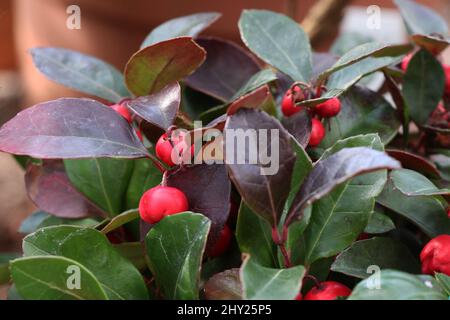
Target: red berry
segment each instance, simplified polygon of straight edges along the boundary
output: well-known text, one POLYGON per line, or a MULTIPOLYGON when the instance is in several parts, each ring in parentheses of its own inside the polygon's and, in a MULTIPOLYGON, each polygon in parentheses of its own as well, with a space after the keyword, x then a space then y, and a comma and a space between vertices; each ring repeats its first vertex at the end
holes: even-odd
MULTIPOLYGON (((183 157, 183 153, 186 148, 185 133, 181 131, 176 134, 172 134, 170 142, 166 133, 161 136, 157 142, 155 148, 157 157, 169 166, 174 166, 175 162, 179 162, 183 157), (172 156, 172 152, 174 153, 172 156)), ((190 150, 192 156, 194 152, 194 145, 191 145, 190 150)))
POLYGON ((302 110, 302 107, 298 107, 295 105, 295 101, 296 95, 300 95, 302 93, 302 89, 300 87, 296 86, 293 88, 288 90, 285 94, 282 100, 281 109, 283 113, 286 117, 289 117, 302 110))
POLYGON ((117 104, 111 105, 111 108, 115 110, 118 113, 130 123, 132 122, 132 117, 130 112, 123 102, 122 104, 117 104))
POLYGON ((325 129, 322 123, 317 119, 313 118, 312 121, 312 128, 309 142, 309 146, 311 147, 315 147, 319 145, 322 141, 325 136, 325 129))
POLYGON ((298 293, 298 295, 293 299, 296 300, 300 300, 298 301, 303 300, 303 296, 302 293, 298 293))
POLYGON ((420 259, 422 264, 422 272, 425 274, 429 274, 434 275, 434 272, 443 273, 450 276, 450 235, 441 235, 432 239, 423 249, 420 255, 420 259))
POLYGON ((144 193, 140 200, 139 209, 141 219, 148 223, 153 224, 157 223, 166 216, 175 214, 187 211, 189 208, 187 198, 183 192, 176 188, 164 186, 157 186, 144 193))
POLYGON ((340 111, 341 109, 341 103, 339 99, 337 98, 332 98, 322 103, 315 106, 314 110, 318 116, 319 115, 321 117, 328 118, 336 116, 340 111))
POLYGON ((232 236, 232 231, 226 224, 220 233, 219 238, 212 248, 208 250, 207 255, 210 257, 217 257, 222 255, 228 248, 231 242, 232 236))
POLYGON ((445 94, 448 96, 450 96, 450 66, 445 64, 443 64, 443 66, 445 74, 446 81, 445 86, 445 94))
POLYGON ((413 57, 413 53, 411 53, 409 54, 403 58, 402 62, 401 63, 401 68, 405 73, 407 69, 410 62, 413 57))
POLYGON ((304 300, 335 300, 339 297, 348 297, 351 293, 351 289, 344 285, 337 282, 331 281, 321 282, 319 287, 315 287, 308 292, 304 298, 304 300))

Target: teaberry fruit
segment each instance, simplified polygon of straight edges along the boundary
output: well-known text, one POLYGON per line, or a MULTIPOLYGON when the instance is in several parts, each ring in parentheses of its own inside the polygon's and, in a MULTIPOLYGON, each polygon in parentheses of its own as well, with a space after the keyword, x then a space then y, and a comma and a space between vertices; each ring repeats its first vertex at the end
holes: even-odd
POLYGON ((422 251, 420 255, 420 259, 422 264, 422 272, 425 274, 429 274, 434 275, 434 272, 443 273, 450 276, 450 235, 441 235, 434 238, 426 244, 422 251))
POLYGON ((305 295, 304 300, 335 300, 340 297, 348 297, 351 293, 351 289, 344 285, 340 283, 332 281, 321 282, 317 287, 315 287, 312 289, 305 295))
POLYGON ((295 101, 297 96, 301 96, 302 94, 302 90, 300 87, 296 86, 291 89, 288 90, 285 94, 282 100, 281 107, 281 109, 283 113, 286 117, 289 117, 302 110, 302 108, 295 105, 295 101))
MULTIPOLYGON (((186 148, 185 133, 181 131, 176 134, 172 134, 170 140, 167 133, 163 134, 159 139, 156 144, 155 150, 158 158, 171 167, 175 165, 175 162, 179 157, 178 161, 182 159, 184 151, 186 148), (173 157, 175 157, 175 161, 174 161, 173 157)), ((193 153, 193 144, 190 148, 191 156, 193 153)))
POLYGON ((312 126, 309 143, 308 145, 311 147, 315 147, 319 145, 322 141, 325 136, 325 129, 322 123, 317 119, 313 118, 312 121, 312 126))
POLYGON ((328 118, 336 116, 340 111, 341 109, 341 103, 339 99, 337 98, 332 98, 322 103, 317 105, 314 109, 315 113, 321 117, 328 118))
POLYGON ((132 122, 132 117, 130 112, 126 106, 125 107, 124 103, 119 103, 121 104, 116 104, 109 106, 113 109, 118 113, 130 123, 132 122))
POLYGON ((210 257, 217 257, 222 255, 228 248, 230 244, 232 237, 232 232, 230 228, 225 223, 224 227, 220 233, 220 234, 218 239, 212 248, 208 250, 207 255, 210 257))
POLYGON ((413 56, 413 53, 411 53, 409 54, 403 58, 402 62, 401 63, 401 69, 406 72, 406 71, 411 60, 413 56))
POLYGON ((141 219, 148 223, 153 224, 157 223, 166 216, 184 212, 189 210, 188 201, 184 193, 180 190, 176 188, 164 186, 157 186, 144 193, 140 200, 139 207, 139 211, 141 219))

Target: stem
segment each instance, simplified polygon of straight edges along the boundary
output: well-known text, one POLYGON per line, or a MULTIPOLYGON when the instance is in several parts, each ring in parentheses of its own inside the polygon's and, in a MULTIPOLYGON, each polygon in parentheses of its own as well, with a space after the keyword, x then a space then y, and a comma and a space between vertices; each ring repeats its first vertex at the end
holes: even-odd
POLYGON ((292 265, 292 264, 289 252, 287 250, 284 243, 278 245, 282 254, 284 259, 284 263, 286 268, 290 268, 292 265))
POLYGON ((283 235, 281 236, 277 227, 276 226, 272 228, 272 238, 274 242, 279 248, 283 256, 284 260, 284 264, 286 268, 290 268, 292 265, 290 254, 286 248, 285 244, 286 242, 287 237, 287 233, 283 227, 283 235))
POLYGON ((319 280, 315 277, 311 275, 308 274, 304 276, 303 282, 305 282, 307 280, 312 280, 317 288, 320 288, 321 286, 321 284, 319 280))
POLYGON ((165 187, 166 185, 167 187, 167 177, 168 171, 165 171, 163 174, 162 180, 161 182, 161 186, 165 187))

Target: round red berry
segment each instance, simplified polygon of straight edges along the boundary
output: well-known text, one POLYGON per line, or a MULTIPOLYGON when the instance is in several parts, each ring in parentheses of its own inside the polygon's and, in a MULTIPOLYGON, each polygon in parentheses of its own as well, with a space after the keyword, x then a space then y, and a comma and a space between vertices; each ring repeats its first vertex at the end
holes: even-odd
POLYGON ((319 145, 322 141, 325 136, 325 129, 322 123, 317 119, 313 118, 312 121, 312 128, 310 136, 309 145, 311 147, 315 147, 319 145))
POLYGON ((351 289, 344 285, 340 283, 332 281, 328 281, 322 282, 319 286, 312 289, 305 295, 304 300, 335 300, 339 297, 348 297, 351 293, 351 289))
POLYGON ((339 99, 337 98, 332 98, 322 103, 315 106, 314 110, 317 115, 321 117, 328 118, 336 116, 340 112, 341 108, 341 103, 339 99))
POLYGON ((130 123, 132 122, 132 117, 130 112, 126 106, 125 107, 124 103, 120 103, 122 104, 117 104, 111 105, 111 108, 115 110, 118 113, 130 123))
MULTIPOLYGON (((186 149, 185 133, 181 131, 176 134, 172 134, 170 141, 166 133, 161 136, 157 142, 155 149, 157 157, 169 166, 173 166, 179 163, 183 157, 184 150, 186 149)), ((194 145, 191 145, 190 150, 192 156, 193 150, 194 145)))
POLYGON ((434 238, 426 244, 422 251, 420 255, 420 259, 422 264, 422 272, 425 274, 429 274, 434 275, 434 272, 443 273, 450 276, 450 235, 441 235, 434 238))
POLYGON ((222 255, 228 248, 231 242, 232 236, 232 231, 226 224, 220 233, 220 234, 218 239, 214 245, 209 251, 208 249, 207 255, 210 257, 217 257, 222 255))
POLYGON ((157 223, 166 216, 175 214, 187 211, 189 208, 187 199, 184 193, 180 190, 176 188, 164 186, 157 186, 144 193, 140 200, 139 207, 139 211, 141 219, 148 223, 153 224, 157 223))
POLYGON ((300 87, 296 86, 293 88, 288 90, 285 94, 282 100, 281 109, 283 113, 286 117, 289 117, 293 115, 302 110, 302 107, 296 107, 294 99, 295 101, 296 96, 301 94, 302 93, 302 89, 300 87))

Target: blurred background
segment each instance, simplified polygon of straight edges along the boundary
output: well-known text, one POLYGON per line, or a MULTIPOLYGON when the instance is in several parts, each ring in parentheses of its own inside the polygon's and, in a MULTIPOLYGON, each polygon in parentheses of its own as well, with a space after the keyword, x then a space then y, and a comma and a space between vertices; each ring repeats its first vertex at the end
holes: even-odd
MULTIPOLYGON (((174 0, 154 1, 150 0, 0 0, 0 125, 11 118, 21 109, 40 102, 64 96, 78 96, 77 92, 71 92, 61 86, 49 81, 36 71, 32 64, 28 49, 40 46, 53 46, 74 49, 103 59, 122 69, 131 54, 138 50, 140 44, 152 28, 169 19, 197 12, 216 11, 223 14, 222 18, 203 34, 231 39, 240 43, 237 24, 241 11, 246 8, 263 8, 284 13, 301 23, 312 39, 313 46, 316 51, 326 51, 340 33, 349 31, 367 34, 383 42, 398 43, 406 41, 407 37, 400 15, 391 0, 250 0, 228 1, 193 0, 188 1, 174 0), (71 30, 66 27, 67 14, 66 10, 69 5, 78 5, 81 9, 81 30, 71 30), (367 27, 368 7, 372 5, 378 5, 381 9, 381 27, 374 30, 367 27)), ((23 171, 10 155, 0 154, 0 251, 17 251, 19 246, 20 236, 17 231, 21 221, 34 210, 33 205, 27 200, 23 180, 23 171)), ((417 1, 434 8, 450 22, 450 0, 419 0, 417 1)), ((444 52, 444 60, 450 61, 450 52, 444 52)))

